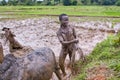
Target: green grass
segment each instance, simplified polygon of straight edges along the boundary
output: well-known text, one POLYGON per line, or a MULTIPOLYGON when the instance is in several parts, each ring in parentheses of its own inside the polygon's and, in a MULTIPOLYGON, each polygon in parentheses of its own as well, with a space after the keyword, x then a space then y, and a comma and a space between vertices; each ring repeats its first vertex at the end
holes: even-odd
MULTIPOLYGON (((87 64, 86 62, 83 66, 82 64, 83 67, 79 70, 83 71, 75 77, 76 78, 72 80, 85 80, 87 74, 85 73, 88 68, 91 68, 96 66, 97 65, 105 64, 109 69, 113 70, 113 77, 112 77, 109 79, 107 80, 119 80, 120 78, 120 72, 119 74, 120 70, 120 33, 116 36, 111 35, 107 38, 109 39, 107 39, 102 42, 98 44, 97 45, 94 49, 91 54, 87 56, 87 64)), ((81 66, 79 63, 77 64, 80 66, 81 66)))
POLYGON ((105 21, 112 22, 113 25, 120 22, 120 7, 116 6, 0 6, 0 20, 16 19, 20 19, 33 18, 39 18, 45 16, 50 16, 54 17, 54 16, 58 18, 58 15, 62 14, 60 13, 65 13, 69 15, 71 19, 69 20, 74 21, 80 21, 78 22, 83 21, 81 22, 88 21, 105 21), (74 18, 79 15, 80 19, 78 18, 74 18))
POLYGON ((120 7, 116 6, 0 6, 0 13, 1 15, 5 15, 6 13, 6 17, 8 15, 58 15, 62 13, 65 13, 69 15, 78 16, 100 16, 115 17, 120 17, 120 7))

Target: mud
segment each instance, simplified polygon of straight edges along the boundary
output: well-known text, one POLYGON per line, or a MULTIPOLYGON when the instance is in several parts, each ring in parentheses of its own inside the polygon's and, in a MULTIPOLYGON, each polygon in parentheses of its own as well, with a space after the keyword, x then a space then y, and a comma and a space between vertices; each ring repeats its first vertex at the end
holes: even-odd
MULTIPOLYGON (((35 19, 37 18, 32 19, 18 20, 13 20, 1 21, 0 23, 0 39, 1 37, 0 41, 2 42, 4 50, 4 55, 9 54, 9 51, 8 44, 6 45, 4 45, 4 41, 3 32, 1 30, 3 27, 7 27, 11 28, 11 31, 15 33, 13 34, 16 34, 16 38, 19 42, 25 46, 28 46, 33 48, 34 49, 41 47, 50 47, 54 52, 57 59, 58 57, 60 52, 61 46, 57 38, 56 33, 58 29, 60 24, 59 25, 58 18, 54 17, 55 18, 49 17, 44 17, 35 19)), ((112 33, 107 31, 111 30, 114 31, 112 28, 112 23, 110 22, 92 21, 86 22, 73 21, 69 23, 74 26, 76 30, 77 36, 79 39, 79 45, 81 48, 84 54, 86 55, 90 53, 96 45, 96 44, 101 42, 102 41, 107 38, 108 34, 112 33), (101 30, 102 28, 102 32, 101 30)), ((53 76, 52 80, 56 80, 55 76, 53 76)), ((66 65, 69 61, 67 56, 66 65)), ((70 71, 71 70, 66 70, 69 75, 70 71)), ((71 80, 69 79, 71 78, 67 79, 65 80, 71 80)), ((113 31, 112 34, 114 33, 113 31)))
POLYGON ((87 77, 86 80, 107 80, 114 75, 111 73, 114 72, 107 67, 108 66, 101 64, 103 65, 96 66, 92 68, 88 69, 86 73, 87 73, 87 77))

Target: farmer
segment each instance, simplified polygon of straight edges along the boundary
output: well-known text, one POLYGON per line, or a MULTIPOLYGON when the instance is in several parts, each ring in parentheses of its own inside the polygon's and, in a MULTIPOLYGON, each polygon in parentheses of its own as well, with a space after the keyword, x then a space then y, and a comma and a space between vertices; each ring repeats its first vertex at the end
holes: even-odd
POLYGON ((64 77, 66 74, 64 64, 67 54, 69 54, 70 61, 71 65, 71 69, 73 73, 73 69, 75 61, 75 53, 78 47, 77 44, 79 41, 76 37, 76 33, 74 27, 73 27, 68 24, 69 20, 68 16, 66 15, 68 14, 62 14, 59 16, 60 26, 60 27, 57 33, 57 36, 62 46, 62 47, 59 58, 59 65, 62 71, 64 77))

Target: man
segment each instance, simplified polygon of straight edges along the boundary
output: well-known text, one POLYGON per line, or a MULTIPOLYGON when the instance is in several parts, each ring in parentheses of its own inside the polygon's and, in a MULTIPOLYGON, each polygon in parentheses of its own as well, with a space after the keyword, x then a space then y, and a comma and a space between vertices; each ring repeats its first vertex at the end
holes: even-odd
POLYGON ((74 27, 72 27, 68 24, 69 20, 67 15, 66 14, 62 14, 59 16, 59 20, 61 24, 60 23, 60 27, 57 33, 57 36, 62 46, 62 47, 59 58, 59 65, 62 71, 64 76, 66 75, 64 64, 66 56, 67 56, 68 53, 69 55, 70 60, 72 71, 73 73, 73 68, 75 60, 75 53, 77 49, 77 45, 76 45, 79 41, 76 37, 76 35, 74 27))

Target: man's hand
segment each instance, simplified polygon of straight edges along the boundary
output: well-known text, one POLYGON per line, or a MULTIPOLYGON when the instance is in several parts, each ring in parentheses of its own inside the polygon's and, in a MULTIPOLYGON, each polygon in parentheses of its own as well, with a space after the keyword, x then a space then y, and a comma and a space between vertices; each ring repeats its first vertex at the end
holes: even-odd
POLYGON ((78 43, 80 41, 78 39, 74 39, 74 43, 78 43))

